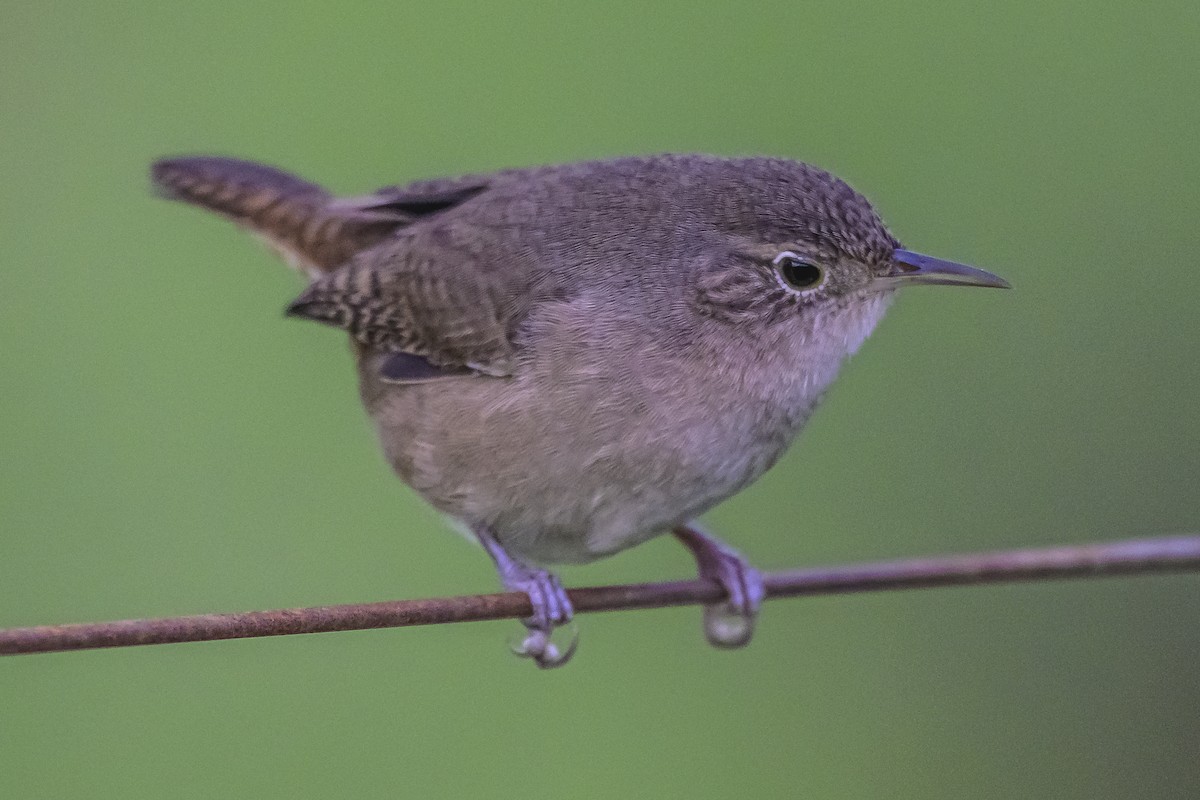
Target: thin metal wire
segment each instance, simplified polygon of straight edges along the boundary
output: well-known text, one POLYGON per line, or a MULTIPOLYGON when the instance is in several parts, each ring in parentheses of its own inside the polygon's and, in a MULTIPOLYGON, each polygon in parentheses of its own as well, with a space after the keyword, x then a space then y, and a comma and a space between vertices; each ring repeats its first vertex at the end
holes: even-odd
MULTIPOLYGON (((507 593, 289 609, 7 629, 0 631, 0 656, 73 650, 411 626, 526 617, 533 613, 526 594, 507 593)), ((1083 578, 1150 573, 1200 571, 1200 534, 1048 548, 1028 549, 859 564, 778 572, 764 576, 768 599, 788 597, 1069 578, 1083 578)), ((717 584, 703 580, 581 588, 567 591, 577 613, 636 609, 718 602, 725 594, 717 584)))

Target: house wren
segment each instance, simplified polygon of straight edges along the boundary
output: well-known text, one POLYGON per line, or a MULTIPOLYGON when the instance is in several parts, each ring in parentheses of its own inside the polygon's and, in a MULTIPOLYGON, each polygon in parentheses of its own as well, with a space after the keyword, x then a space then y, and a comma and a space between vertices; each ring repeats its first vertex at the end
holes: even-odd
POLYGON ((867 200, 829 172, 783 159, 666 155, 513 170, 384 188, 365 196, 344 199, 272 167, 225 158, 187 157, 158 161, 152 169, 154 183, 164 195, 212 210, 249 229, 307 274, 310 284, 286 312, 348 331, 357 361, 361 396, 394 471, 432 505, 469 528, 494 561, 505 588, 528 593, 534 612, 519 650, 545 668, 566 662, 575 648, 553 644, 550 633, 573 615, 569 599, 547 565, 593 561, 670 531, 692 551, 701 575, 721 583, 727 599, 705 610, 705 631, 712 644, 737 647, 748 642, 763 593, 762 578, 737 553, 689 521, 754 481, 779 458, 806 422, 843 361, 877 325, 898 288, 921 283, 1007 287, 991 273, 903 250, 867 200))

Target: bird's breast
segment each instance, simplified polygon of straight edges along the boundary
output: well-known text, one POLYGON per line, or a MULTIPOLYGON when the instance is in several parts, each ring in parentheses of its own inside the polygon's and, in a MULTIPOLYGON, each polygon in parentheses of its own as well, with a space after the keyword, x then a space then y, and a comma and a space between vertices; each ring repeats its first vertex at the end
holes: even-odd
POLYGON ((377 424, 385 451, 400 475, 436 507, 466 523, 489 525, 510 551, 538 563, 584 562, 631 546, 700 514, 750 483, 777 461, 807 420, 850 347, 818 336, 768 347, 735 348, 708 341, 689 347, 665 337, 643 337, 635 330, 597 327, 595 314, 589 322, 541 320, 513 378, 465 377, 407 386, 386 385, 362 368, 364 398, 377 424))

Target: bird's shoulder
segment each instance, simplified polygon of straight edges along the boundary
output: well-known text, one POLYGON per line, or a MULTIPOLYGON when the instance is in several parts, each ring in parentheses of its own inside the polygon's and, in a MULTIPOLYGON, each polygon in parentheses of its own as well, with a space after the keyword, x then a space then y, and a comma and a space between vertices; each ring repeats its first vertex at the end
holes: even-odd
MULTIPOLYGON (((553 268, 553 256, 547 253, 529 227, 511 215, 522 211, 509 202, 497 208, 468 208, 464 202, 450 212, 433 214, 398 232, 395 236, 353 257, 347 264, 313 281, 289 308, 289 313, 343 328, 365 346, 400 354, 395 364, 384 363, 384 378, 391 381, 428 380, 437 374, 423 367, 412 373, 413 355, 449 376, 468 370, 492 376, 512 375, 517 359, 516 332, 531 310, 547 300, 562 299, 569 290, 569 282, 553 268)), ((420 186, 420 196, 433 203, 443 192, 420 186)), ((408 204, 415 195, 410 191, 395 191, 408 204)), ((472 195, 482 200, 487 188, 472 195)))

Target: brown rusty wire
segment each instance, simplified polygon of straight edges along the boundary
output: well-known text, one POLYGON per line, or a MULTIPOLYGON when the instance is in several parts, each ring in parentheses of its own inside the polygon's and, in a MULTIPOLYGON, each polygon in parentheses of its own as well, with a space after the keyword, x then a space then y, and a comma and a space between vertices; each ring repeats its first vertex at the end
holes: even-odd
MULTIPOLYGON (((509 593, 262 611, 21 628, 0 630, 0 656, 72 650, 410 626, 525 617, 532 613, 527 596, 517 593, 509 593)), ((1031 549, 860 564, 779 572, 765 575, 768 599, 800 596, 1066 578, 1082 578, 1161 572, 1200 572, 1200 534, 1039 549, 1031 549)), ((661 607, 713 602, 722 599, 723 591, 717 584, 702 580, 573 589, 568 592, 577 613, 661 607)))

